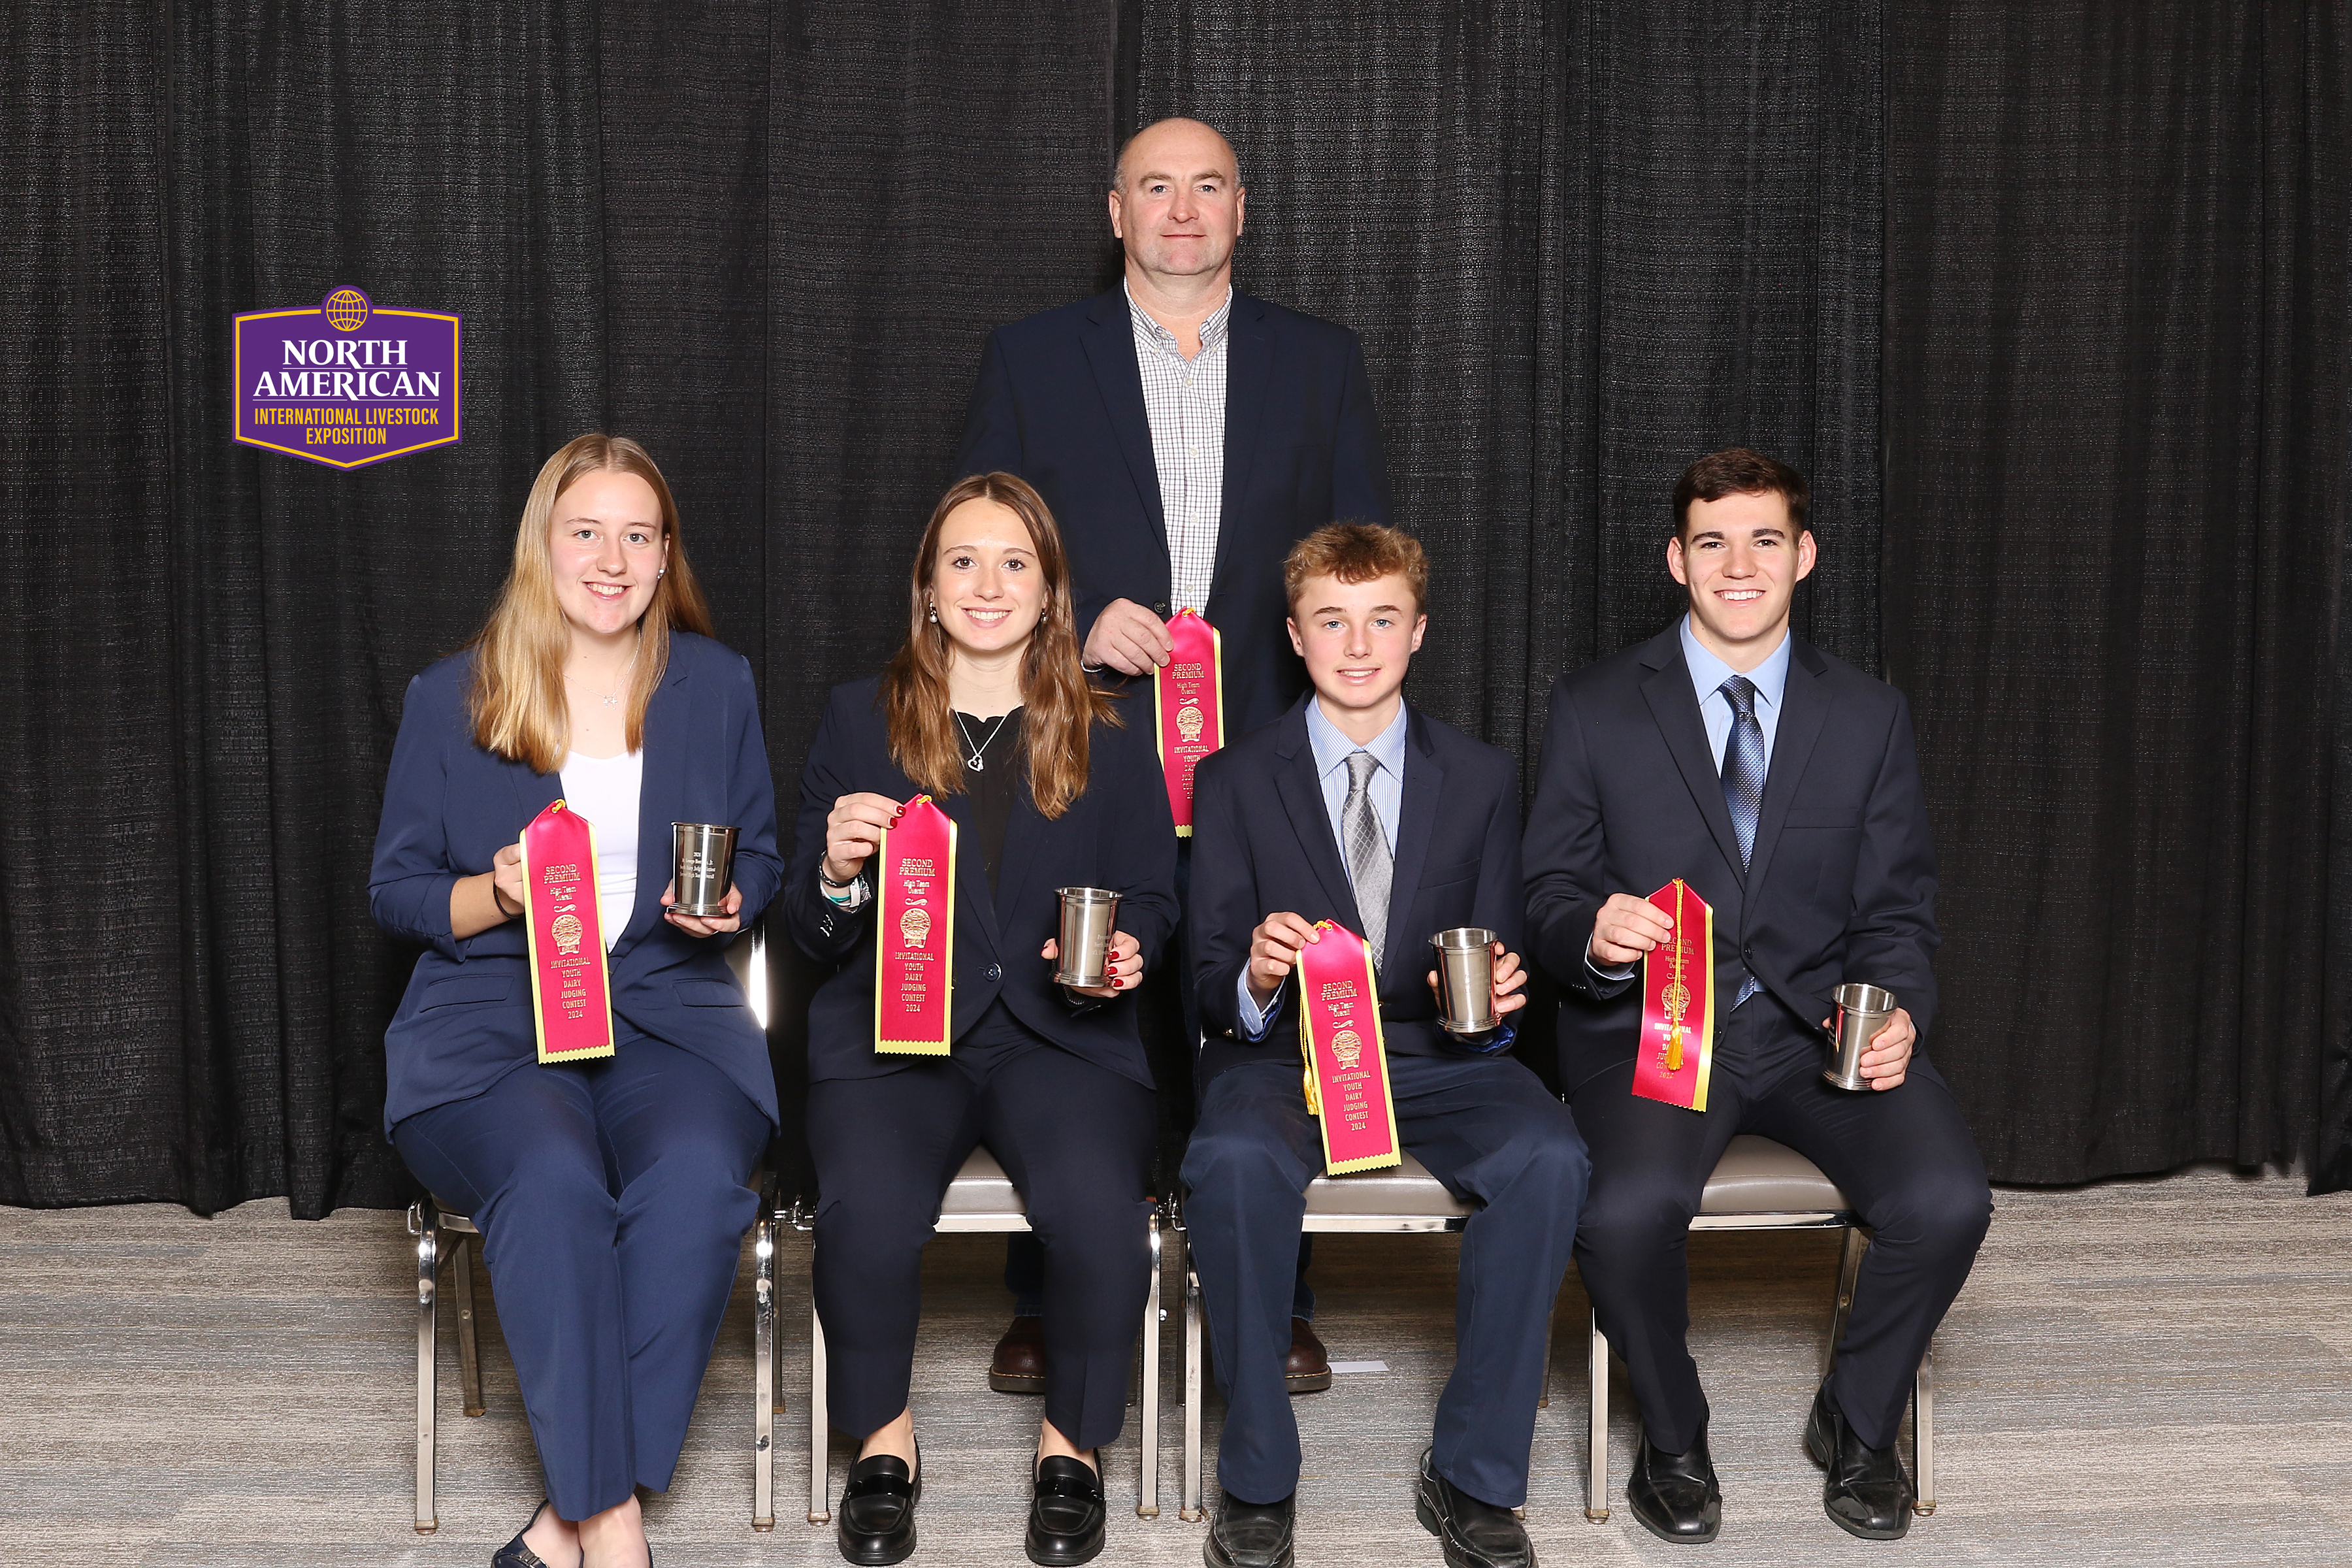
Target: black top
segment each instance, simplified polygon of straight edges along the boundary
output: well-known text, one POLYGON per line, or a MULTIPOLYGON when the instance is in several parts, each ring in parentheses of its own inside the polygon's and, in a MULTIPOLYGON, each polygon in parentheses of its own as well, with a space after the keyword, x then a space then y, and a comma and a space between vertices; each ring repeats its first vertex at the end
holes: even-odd
POLYGON ((982 720, 959 711, 954 714, 966 766, 962 781, 975 807, 975 823, 993 902, 1007 829, 1017 794, 1025 786, 1022 730, 1024 710, 1016 707, 997 720, 982 720), (976 771, 968 766, 976 748, 983 765, 976 771))

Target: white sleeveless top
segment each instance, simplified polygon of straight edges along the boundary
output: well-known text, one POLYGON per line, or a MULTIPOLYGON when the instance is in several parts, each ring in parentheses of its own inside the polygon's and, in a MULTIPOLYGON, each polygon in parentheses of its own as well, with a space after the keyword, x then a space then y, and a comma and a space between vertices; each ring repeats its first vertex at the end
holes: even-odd
POLYGON ((643 755, 641 750, 602 760, 569 752, 560 773, 566 806, 583 816, 594 830, 597 856, 597 883, 604 944, 609 952, 631 918, 636 891, 643 755))

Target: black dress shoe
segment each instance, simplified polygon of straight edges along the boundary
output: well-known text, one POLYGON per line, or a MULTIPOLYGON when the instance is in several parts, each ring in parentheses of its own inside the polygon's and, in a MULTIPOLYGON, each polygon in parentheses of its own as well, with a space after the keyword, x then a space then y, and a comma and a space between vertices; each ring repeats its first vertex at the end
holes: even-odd
POLYGON ((994 1349, 987 1379, 992 1391, 1020 1394, 1043 1394, 1045 1390, 1045 1352, 1042 1316, 1015 1316, 994 1349))
POLYGON ((1252 1504, 1226 1495, 1219 1502, 1203 1545, 1203 1559, 1210 1568, 1292 1568, 1295 1496, 1271 1504, 1252 1504))
POLYGON ((1308 1320, 1294 1316, 1292 1320, 1292 1342, 1284 1364, 1286 1391, 1294 1394, 1328 1390, 1332 1383, 1332 1373, 1326 1349, 1308 1320))
POLYGON ((1855 1537, 1870 1540, 1897 1540, 1906 1533, 1912 1512, 1913 1489, 1895 1447, 1870 1449, 1855 1436, 1841 1411, 1829 1400, 1825 1382, 1818 1392, 1805 1432, 1805 1448, 1814 1463, 1827 1469, 1822 1503, 1830 1520, 1855 1537))
POLYGON ((851 1468, 836 1514, 837 1542, 844 1560, 861 1568, 883 1568, 903 1562, 916 1547, 915 1508, 921 1496, 921 1475, 897 1456, 879 1454, 858 1459, 851 1468))
POLYGON ((1054 1455, 1036 1461, 1033 1479, 1033 1499, 1025 1542, 1026 1556, 1044 1568, 1066 1568, 1089 1562, 1102 1551, 1105 1542, 1107 1510, 1098 1472, 1080 1459, 1054 1455))
POLYGON ((542 1512, 550 1507, 549 1502, 542 1500, 523 1531, 506 1545, 496 1552, 491 1560, 491 1568, 546 1568, 546 1563, 525 1543, 525 1536, 542 1512))
POLYGON ((1703 1426, 1693 1447, 1684 1454, 1668 1454, 1647 1442, 1646 1434, 1640 1442, 1625 1495, 1637 1521, 1659 1539, 1676 1543, 1701 1543, 1715 1541, 1722 1526, 1720 1492, 1703 1426))
POLYGON ((1536 1557, 1523 1525, 1510 1508, 1488 1503, 1461 1490, 1433 1470, 1433 1447, 1423 1451, 1416 1490, 1416 1516, 1423 1528, 1440 1538, 1448 1568, 1535 1568, 1536 1557))

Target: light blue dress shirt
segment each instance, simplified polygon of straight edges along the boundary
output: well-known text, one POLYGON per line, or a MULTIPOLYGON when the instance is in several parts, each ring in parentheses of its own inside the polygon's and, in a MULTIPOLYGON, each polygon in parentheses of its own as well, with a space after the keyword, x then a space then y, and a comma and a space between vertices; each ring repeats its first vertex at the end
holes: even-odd
MULTIPOLYGON (((1710 753, 1720 774, 1735 712, 1721 687, 1736 671, 1699 644, 1686 613, 1679 626, 1680 641, 1709 743, 1710 753)), ((1757 689, 1756 714, 1762 735, 1764 765, 1768 776, 1784 697, 1792 638, 1785 629, 1779 646, 1755 668, 1745 673, 1757 689)), ((1592 961, 1588 942, 1586 967, 1597 977, 1614 983, 1631 978, 1635 968, 1604 969, 1592 961)))
MULTIPOLYGON (((1352 882, 1352 868, 1346 865, 1343 810, 1350 782, 1347 759, 1359 749, 1370 752, 1379 763, 1368 784, 1368 794, 1385 833, 1391 858, 1397 847, 1407 731, 1407 708, 1402 700, 1393 721, 1379 735, 1360 748, 1323 714, 1318 699, 1306 703, 1306 726, 1335 843, 1342 847, 1341 861, 1352 882)), ((1255 1041, 1264 1037, 1273 1015, 1279 1011, 1282 993, 1277 992, 1274 1004, 1262 1014, 1250 991, 1246 963, 1238 983, 1243 1038, 1255 1041)))

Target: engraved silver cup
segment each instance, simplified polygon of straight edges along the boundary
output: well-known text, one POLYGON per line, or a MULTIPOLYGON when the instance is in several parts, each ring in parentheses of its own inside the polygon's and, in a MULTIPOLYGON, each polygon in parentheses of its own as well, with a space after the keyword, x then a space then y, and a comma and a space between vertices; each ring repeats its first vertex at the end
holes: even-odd
POLYGON ((1056 983, 1076 988, 1096 988, 1108 984, 1108 952, 1120 896, 1116 890, 1085 887, 1069 887, 1057 889, 1060 900, 1058 943, 1060 965, 1053 975, 1056 983))
POLYGON ((1439 980, 1440 1026, 1450 1033, 1471 1034, 1495 1029, 1499 1023, 1493 1005, 1494 931, 1481 928, 1456 928, 1439 932, 1429 940, 1435 952, 1439 980))
POLYGON ((1895 995, 1884 989, 1868 984, 1850 983, 1838 986, 1832 994, 1836 1007, 1832 1061, 1822 1074, 1825 1080, 1844 1090, 1869 1089, 1871 1082, 1860 1074, 1860 1059, 1870 1040, 1884 1027, 1897 1005, 1895 995))
POLYGON ((731 884, 731 864, 739 829, 731 826, 673 822, 673 849, 674 910, 682 915, 723 919, 725 900, 731 884))

